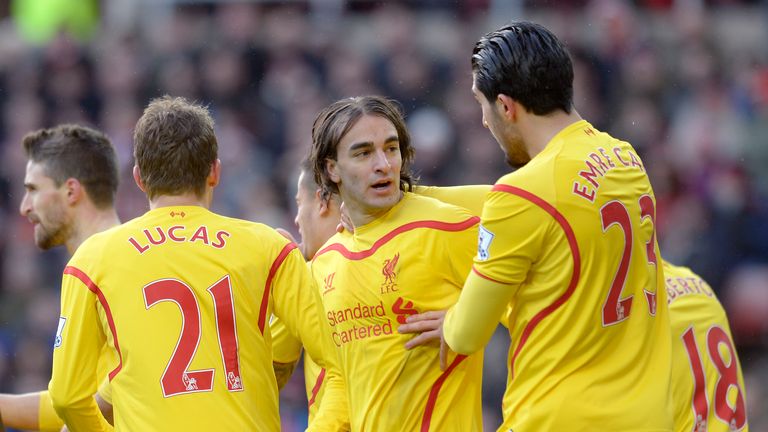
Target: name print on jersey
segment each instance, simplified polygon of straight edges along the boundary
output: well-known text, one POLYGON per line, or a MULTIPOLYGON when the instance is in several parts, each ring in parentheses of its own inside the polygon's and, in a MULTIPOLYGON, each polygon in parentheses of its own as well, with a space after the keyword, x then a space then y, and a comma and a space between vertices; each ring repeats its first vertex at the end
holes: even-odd
POLYGON ((644 168, 638 156, 631 150, 624 150, 620 147, 613 147, 609 153, 604 148, 599 148, 597 153, 593 152, 588 155, 588 159, 584 161, 585 165, 585 169, 578 172, 578 176, 582 178, 587 183, 583 183, 578 180, 573 182, 573 193, 594 203, 597 190, 600 186, 599 177, 603 177, 611 170, 618 167, 610 153, 614 156, 620 166, 636 168, 644 172, 644 168))
POLYGON ((143 232, 146 239, 130 237, 128 241, 141 255, 154 246, 158 246, 170 241, 179 243, 183 242, 198 243, 208 245, 214 248, 221 249, 225 247, 227 238, 231 236, 229 232, 222 230, 216 232, 213 239, 210 238, 208 228, 203 225, 193 229, 189 228, 184 225, 176 225, 166 228, 157 226, 151 229, 144 229, 143 232), (189 233, 192 233, 190 237, 189 233))

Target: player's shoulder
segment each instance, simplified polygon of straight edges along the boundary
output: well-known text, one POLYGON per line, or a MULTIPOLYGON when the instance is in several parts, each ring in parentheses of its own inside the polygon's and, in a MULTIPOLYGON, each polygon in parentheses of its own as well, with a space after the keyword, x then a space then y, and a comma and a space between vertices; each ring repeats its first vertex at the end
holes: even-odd
POLYGON ((408 219, 425 219, 448 222, 458 222, 467 220, 474 217, 468 210, 462 207, 444 202, 432 197, 406 192, 403 199, 407 200, 406 204, 403 208, 403 215, 408 219))

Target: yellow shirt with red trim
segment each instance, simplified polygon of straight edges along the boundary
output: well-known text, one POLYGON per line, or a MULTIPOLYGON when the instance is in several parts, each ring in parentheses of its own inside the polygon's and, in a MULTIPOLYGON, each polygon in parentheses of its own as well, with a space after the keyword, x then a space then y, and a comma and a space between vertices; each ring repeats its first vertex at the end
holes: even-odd
POLYGON ((709 285, 689 269, 664 262, 667 295, 669 304, 673 348, 672 385, 675 404, 675 430, 680 432, 687 431, 728 431, 737 430, 748 431, 745 388, 741 368, 731 334, 726 313, 709 285))
POLYGON ((499 319, 509 323, 510 339, 508 383, 503 402, 504 421, 499 431, 580 430, 664 431, 673 429, 670 390, 671 349, 666 294, 654 228, 655 199, 642 162, 630 145, 594 129, 587 121, 578 121, 559 132, 526 166, 501 178, 488 196, 484 208, 473 272, 454 308, 447 312, 443 334, 450 347, 467 354, 483 347, 499 319))
MULTIPOLYGON (((76 252, 63 274, 61 317, 54 350, 53 373, 49 389, 56 412, 72 430, 100 430, 97 420, 98 412, 93 399, 97 384, 96 367, 102 345, 107 344, 120 361, 110 374, 116 430, 279 430, 278 393, 272 366, 271 335, 266 326, 271 313, 283 318, 290 332, 306 342, 306 349, 325 366, 336 367, 323 354, 328 336, 322 333, 320 303, 305 263, 296 246, 265 225, 220 216, 195 205, 152 209, 141 217, 89 238, 76 252)), ((332 378, 328 389, 340 385, 341 399, 325 398, 345 403, 343 382, 332 378)))
POLYGON ((403 345, 413 336, 398 334, 398 326, 410 315, 433 310, 443 310, 455 302, 471 265, 479 218, 459 208, 406 192, 401 201, 378 219, 355 230, 354 234, 345 231, 332 237, 314 257, 311 268, 313 276, 321 288, 326 323, 331 329, 333 343, 338 352, 341 370, 347 384, 351 429, 358 431, 478 431, 482 430, 481 393, 482 353, 451 358, 446 371, 440 371, 438 347, 423 346, 407 351, 403 345))
POLYGON ((417 185, 414 189, 414 193, 436 199, 445 203, 451 204, 465 209, 474 215, 481 216, 486 197, 491 190, 492 185, 474 185, 452 186, 442 187, 417 185))
MULTIPOLYGON (((308 404, 308 423, 312 424, 316 416, 323 397, 325 386, 323 386, 325 375, 325 369, 319 366, 306 352, 303 357, 303 363, 305 386, 308 404)), ((294 363, 298 361, 302 352, 302 345, 301 341, 292 336, 280 318, 274 318, 270 323, 270 329, 273 339, 273 361, 281 363, 294 363)))

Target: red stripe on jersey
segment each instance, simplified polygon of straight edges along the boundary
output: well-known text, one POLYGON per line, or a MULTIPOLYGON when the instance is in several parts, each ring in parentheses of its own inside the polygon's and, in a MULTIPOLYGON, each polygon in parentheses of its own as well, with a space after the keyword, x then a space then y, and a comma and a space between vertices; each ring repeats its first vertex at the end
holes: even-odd
POLYGON ((360 260, 371 256, 381 247, 398 235, 408 231, 420 228, 426 228, 452 232, 456 232, 465 230, 479 223, 480 217, 474 216, 462 222, 452 223, 432 220, 416 221, 408 223, 396 228, 380 238, 375 242, 371 248, 363 251, 355 252, 350 251, 343 245, 339 243, 335 243, 328 246, 317 252, 313 258, 313 262, 319 256, 327 252, 334 251, 338 252, 346 258, 352 260, 360 260))
POLYGON ((480 272, 473 266, 472 266, 471 270, 476 274, 482 278, 490 281, 496 283, 500 284, 509 285, 509 284, 502 282, 485 275, 480 272))
POLYGON ((522 333, 519 341, 510 360, 510 377, 514 377, 514 364, 517 357, 536 326, 545 318, 556 310, 568 300, 572 295, 578 283, 580 275, 580 253, 574 232, 567 220, 555 207, 541 198, 527 191, 513 186, 502 184, 495 184, 491 191, 497 191, 509 193, 518 196, 531 202, 541 208, 553 217, 563 230, 566 236, 571 252, 574 268, 570 282, 565 292, 551 304, 537 313, 527 324, 522 333))
POLYGON ((438 395, 442 385, 448 377, 448 375, 468 356, 464 355, 457 355, 453 362, 451 364, 440 376, 433 385, 430 391, 422 420, 421 428, 421 432, 429 432, 431 420, 438 395))
POLYGON ((312 406, 315 401, 317 395, 323 383, 326 371, 326 369, 322 368, 316 380, 316 382, 312 390, 311 398, 308 402, 308 407, 312 406))
POLYGON ((268 302, 271 289, 272 281, 278 269, 290 252, 298 246, 294 243, 290 242, 283 248, 273 263, 269 271, 266 281, 261 304, 258 323, 260 330, 263 335, 266 321, 266 315, 268 307, 268 302))
POLYGON ((122 368, 122 357, 115 326, 111 311, 106 299, 99 287, 81 270, 72 266, 67 266, 63 273, 76 277, 92 292, 96 294, 98 299, 104 310, 109 327, 112 333, 114 343, 119 359, 119 365, 112 371, 108 375, 111 382, 114 377, 122 368))

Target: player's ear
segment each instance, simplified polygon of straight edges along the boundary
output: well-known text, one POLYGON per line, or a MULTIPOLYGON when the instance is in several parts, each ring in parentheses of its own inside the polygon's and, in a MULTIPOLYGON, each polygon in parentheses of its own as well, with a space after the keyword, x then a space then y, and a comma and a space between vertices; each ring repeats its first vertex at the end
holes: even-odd
POLYGON ((80 201, 85 195, 85 191, 81 183, 77 179, 73 178, 68 178, 63 185, 63 189, 66 194, 66 202, 70 205, 74 205, 80 201))
POLYGON ((146 193, 146 189, 141 179, 140 171, 138 165, 134 165, 133 172, 133 177, 136 184, 142 192, 146 193))
POLYGON ((318 188, 315 192, 315 202, 318 207, 318 214, 321 216, 325 216, 328 212, 329 209, 327 201, 323 199, 322 194, 322 189, 318 188))
POLYGON ((207 180, 207 185, 211 187, 215 187, 219 184, 221 171, 221 161, 217 158, 211 167, 207 180))
POLYGON ((500 93, 497 97, 496 104, 503 116, 507 119, 511 121, 516 120, 517 112, 517 106, 516 101, 509 96, 505 94, 500 93))
POLYGON ((335 160, 328 158, 330 159, 326 159, 326 163, 325 167, 331 181, 337 184, 341 182, 340 175, 339 177, 337 163, 335 160))

